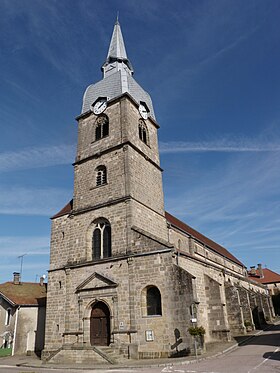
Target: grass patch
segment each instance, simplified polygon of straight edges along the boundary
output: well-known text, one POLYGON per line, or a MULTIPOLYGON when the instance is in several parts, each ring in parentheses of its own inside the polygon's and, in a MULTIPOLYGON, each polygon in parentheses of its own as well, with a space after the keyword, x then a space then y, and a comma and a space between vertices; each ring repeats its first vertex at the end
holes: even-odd
POLYGON ((12 352, 12 348, 0 348, 0 357, 10 356, 12 352))

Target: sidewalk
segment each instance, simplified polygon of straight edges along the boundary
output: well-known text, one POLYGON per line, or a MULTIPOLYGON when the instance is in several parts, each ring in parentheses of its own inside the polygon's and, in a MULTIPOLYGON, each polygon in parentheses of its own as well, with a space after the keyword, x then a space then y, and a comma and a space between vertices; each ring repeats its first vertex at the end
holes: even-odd
POLYGON ((82 364, 71 365, 63 364, 60 365, 51 363, 43 363, 37 356, 12 356, 0 358, 0 365, 18 366, 34 368, 40 367, 65 369, 69 370, 74 369, 87 370, 110 369, 115 369, 149 367, 173 365, 190 364, 199 361, 219 356, 219 355, 227 353, 231 351, 252 338, 263 333, 263 331, 268 329, 274 325, 280 324, 279 320, 276 324, 268 325, 264 330, 256 330, 251 332, 244 336, 239 336, 235 338, 238 339, 238 344, 235 339, 230 342, 216 342, 207 344, 207 351, 202 355, 197 356, 199 357, 192 356, 177 358, 154 359, 136 360, 128 360, 120 364, 112 365, 106 362, 103 364, 92 365, 82 364))

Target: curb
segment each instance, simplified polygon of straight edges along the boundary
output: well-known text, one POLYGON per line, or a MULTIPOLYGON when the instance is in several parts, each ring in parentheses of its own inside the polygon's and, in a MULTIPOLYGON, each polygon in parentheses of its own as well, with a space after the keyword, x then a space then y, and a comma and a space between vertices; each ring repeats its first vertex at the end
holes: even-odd
POLYGON ((33 368, 54 369, 52 370, 61 369, 66 369, 70 371, 73 370, 90 370, 95 371, 107 369, 108 370, 134 369, 148 368, 159 367, 168 367, 192 364, 202 361, 212 359, 231 352, 249 341, 250 340, 268 330, 274 326, 280 324, 280 320, 274 324, 270 325, 263 329, 249 336, 242 341, 231 346, 226 349, 215 354, 210 356, 205 357, 195 358, 191 360, 184 360, 176 362, 176 361, 168 363, 160 363, 137 365, 119 365, 107 366, 109 365, 100 366, 100 365, 92 369, 91 367, 77 367, 73 368, 61 365, 62 366, 57 366, 51 364, 45 365, 46 364, 38 365, 34 365, 26 363, 19 363, 12 366, 33 368))

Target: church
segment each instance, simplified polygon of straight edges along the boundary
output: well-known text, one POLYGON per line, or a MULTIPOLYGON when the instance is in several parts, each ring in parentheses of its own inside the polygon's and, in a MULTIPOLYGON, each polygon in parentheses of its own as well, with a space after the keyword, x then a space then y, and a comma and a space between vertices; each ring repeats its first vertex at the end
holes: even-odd
POLYGON ((249 325, 254 329, 273 317, 271 301, 265 286, 248 278, 245 266, 226 249, 165 211, 157 133, 159 128, 150 95, 136 82, 132 65, 127 55, 120 25, 117 19, 114 27, 107 57, 102 67, 103 77, 99 82, 89 85, 84 94, 81 114, 77 117, 78 127, 78 141, 74 169, 74 186, 73 199, 62 210, 52 217, 52 224, 46 319, 45 345, 42 357, 47 362, 114 362, 121 358, 139 359, 169 357, 192 353, 193 338, 190 334, 189 327, 203 327, 205 331, 204 342, 229 341, 235 335, 245 333, 249 325))

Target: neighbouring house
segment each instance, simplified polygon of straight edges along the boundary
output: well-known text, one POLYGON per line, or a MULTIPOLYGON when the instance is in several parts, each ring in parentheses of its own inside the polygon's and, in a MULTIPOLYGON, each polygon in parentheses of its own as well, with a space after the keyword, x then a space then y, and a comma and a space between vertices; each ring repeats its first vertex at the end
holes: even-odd
POLYGON ((249 277, 250 279, 267 286, 268 290, 271 295, 278 295, 280 292, 280 274, 277 273, 267 268, 262 268, 262 264, 258 264, 256 269, 256 267, 255 266, 251 266, 249 271, 248 272, 249 277))
POLYGON ((39 283, 25 282, 21 282, 19 273, 15 272, 13 281, 0 284, 0 348, 12 348, 12 355, 18 354, 26 354, 34 352, 39 355, 44 346, 45 313, 46 305, 46 296, 47 286, 44 282, 44 278, 42 276, 39 283))

